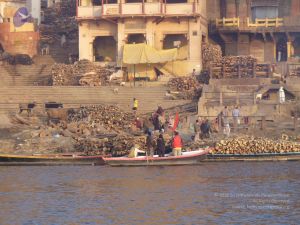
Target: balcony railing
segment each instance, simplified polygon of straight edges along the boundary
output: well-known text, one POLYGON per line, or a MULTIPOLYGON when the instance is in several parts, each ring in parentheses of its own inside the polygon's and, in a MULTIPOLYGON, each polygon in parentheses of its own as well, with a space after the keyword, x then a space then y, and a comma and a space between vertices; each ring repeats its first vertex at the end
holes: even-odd
POLYGON ((219 27, 239 27, 240 21, 240 19, 238 18, 224 18, 220 19, 216 19, 216 26, 219 27))
POLYGON ((262 19, 254 19, 256 20, 252 22, 249 17, 246 19, 246 23, 245 24, 245 20, 240 20, 240 18, 234 18, 228 18, 216 19, 216 27, 220 28, 223 27, 239 27, 237 28, 244 27, 248 28, 255 27, 279 27, 284 25, 284 19, 282 18, 276 18, 272 19, 268 18, 262 19))
POLYGON ((155 3, 150 3, 144 2, 146 3, 130 3, 108 4, 103 4, 103 6, 78 6, 77 13, 77 18, 94 18, 106 16, 116 16, 118 17, 136 15, 146 16, 157 15, 173 15, 182 16, 199 14, 199 6, 195 3, 188 3, 168 4, 159 2, 155 3))
POLYGON ((252 23, 248 17, 247 19, 247 23, 248 27, 276 27, 283 26, 283 18, 275 18, 269 19, 271 18, 259 19, 255 19, 254 23, 253 21, 252 23))

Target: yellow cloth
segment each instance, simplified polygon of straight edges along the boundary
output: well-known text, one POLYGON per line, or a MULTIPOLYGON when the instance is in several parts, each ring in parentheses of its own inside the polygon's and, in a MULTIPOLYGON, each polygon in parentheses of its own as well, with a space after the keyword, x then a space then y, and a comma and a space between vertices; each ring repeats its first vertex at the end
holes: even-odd
POLYGON ((161 63, 168 62, 176 60, 177 56, 177 48, 165 50, 157 50, 154 48, 146 44, 142 43, 143 44, 126 44, 124 45, 123 54, 123 62, 127 64, 131 64, 152 63, 161 63))

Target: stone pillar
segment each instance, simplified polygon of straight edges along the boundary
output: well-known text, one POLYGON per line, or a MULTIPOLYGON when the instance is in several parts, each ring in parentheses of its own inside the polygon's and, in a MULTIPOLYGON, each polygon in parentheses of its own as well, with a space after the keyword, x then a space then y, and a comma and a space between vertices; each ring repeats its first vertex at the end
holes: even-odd
POLYGON ((119 20, 117 26, 117 55, 116 59, 117 61, 117 65, 120 66, 122 65, 123 47, 125 42, 126 37, 125 34, 125 24, 119 20))
POLYGON ((88 27, 86 23, 81 22, 80 24, 79 22, 79 59, 86 59, 91 61, 95 60, 93 58, 93 44, 94 38, 90 33, 88 27))
POLYGON ((148 45, 155 47, 154 34, 154 28, 155 24, 153 23, 152 22, 149 18, 149 21, 147 18, 146 25, 146 40, 148 45))
POLYGON ((227 18, 231 18, 236 17, 236 0, 227 0, 226 3, 227 1, 226 8, 226 16, 227 18))
POLYGON ((189 29, 187 37, 188 41, 189 49, 188 55, 188 59, 192 64, 193 68, 190 69, 192 73, 192 69, 196 69, 196 71, 200 71, 202 68, 201 62, 202 60, 201 46, 202 40, 202 32, 201 28, 200 19, 196 19, 198 20, 196 22, 195 19, 192 19, 188 21, 189 25, 189 29))

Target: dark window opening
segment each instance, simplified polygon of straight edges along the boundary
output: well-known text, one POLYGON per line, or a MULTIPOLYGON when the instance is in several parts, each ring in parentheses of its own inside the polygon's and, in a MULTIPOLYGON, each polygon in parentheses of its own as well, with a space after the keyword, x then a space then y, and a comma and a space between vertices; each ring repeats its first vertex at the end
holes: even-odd
POLYGON ((2 45, 0 43, 0 54, 4 52, 4 49, 2 45))
POLYGON ((112 62, 116 60, 117 45, 115 40, 113 36, 99 36, 101 37, 96 37, 93 43, 94 57, 94 61, 101 62, 112 62))
POLYGON ((144 34, 128 34, 127 41, 128 44, 135 44, 142 43, 146 43, 146 39, 144 34))
POLYGON ((298 37, 298 39, 297 37, 293 43, 293 47, 294 49, 293 56, 296 57, 300 57, 300 37, 298 37))
POLYGON ((287 40, 284 38, 282 38, 277 42, 276 47, 276 56, 277 62, 283 62, 287 61, 287 40))
POLYGON ((187 38, 185 34, 167 34, 164 39, 163 44, 163 49, 168 49, 177 48, 178 50, 178 57, 176 58, 183 60, 188 58, 188 42, 187 38))
POLYGON ((126 0, 126 3, 143 3, 143 0, 126 0))
POLYGON ((278 7, 274 6, 259 6, 255 7, 252 7, 252 20, 254 21, 256 19, 275 18, 279 17, 278 16, 278 7))
POLYGON ((169 4, 183 3, 187 3, 187 0, 166 0, 166 3, 169 4))
POLYGON ((94 6, 101 6, 102 4, 102 0, 92 0, 93 7, 94 6))

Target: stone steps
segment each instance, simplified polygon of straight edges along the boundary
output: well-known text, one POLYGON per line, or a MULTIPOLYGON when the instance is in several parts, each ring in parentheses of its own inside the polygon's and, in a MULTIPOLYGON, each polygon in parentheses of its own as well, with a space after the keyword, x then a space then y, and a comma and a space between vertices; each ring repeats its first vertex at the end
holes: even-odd
POLYGON ((19 103, 26 103, 34 101, 42 105, 46 102, 50 101, 61 102, 67 107, 74 107, 87 104, 115 104, 126 111, 131 111, 132 105, 132 100, 135 96, 139 101, 139 111, 144 113, 151 112, 156 109, 158 105, 162 105, 165 108, 173 107, 189 103, 191 101, 181 100, 177 101, 171 100, 166 100, 164 97, 165 91, 165 87, 140 87, 136 88, 124 87, 119 87, 119 93, 114 95, 112 87, 56 87, 26 86, 20 87, 14 86, 16 87, 0 87, 0 106, 3 111, 17 110, 19 103))

